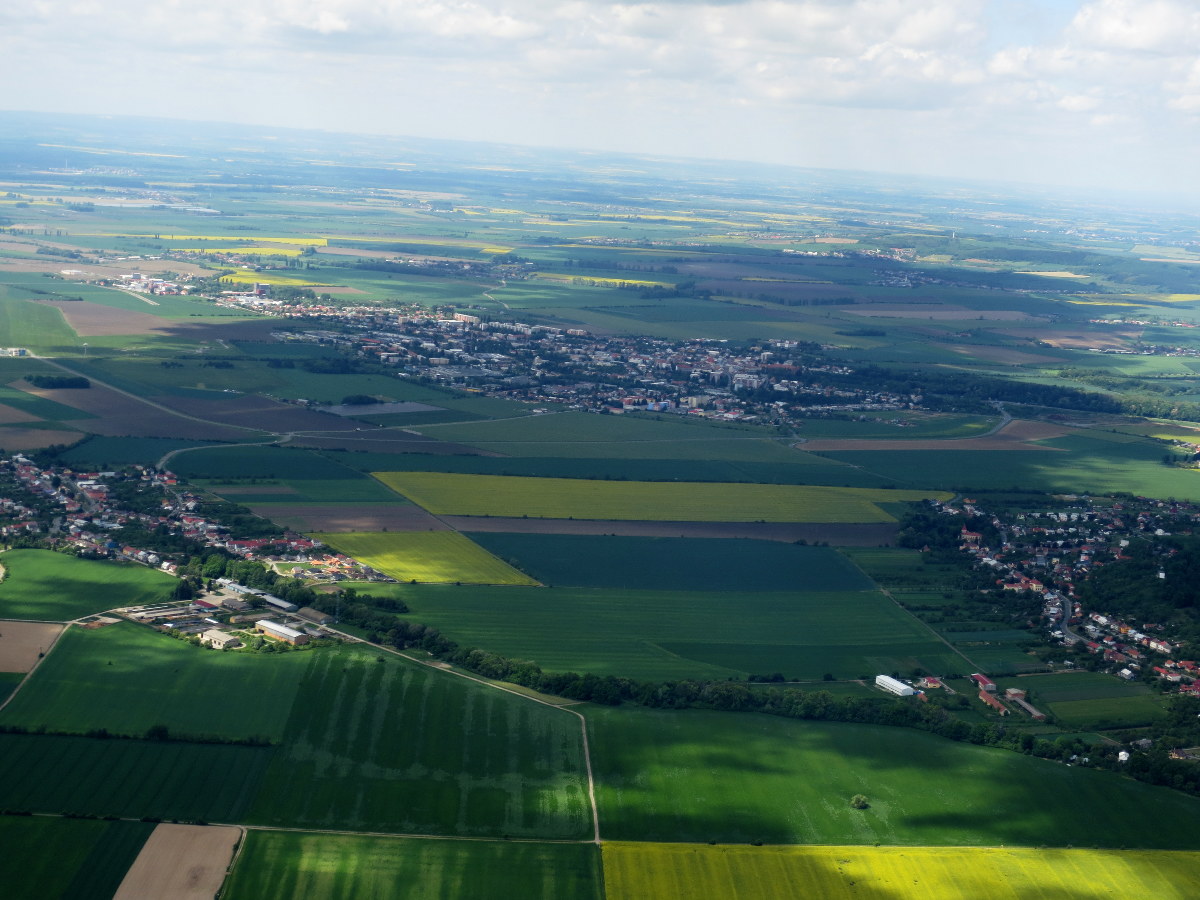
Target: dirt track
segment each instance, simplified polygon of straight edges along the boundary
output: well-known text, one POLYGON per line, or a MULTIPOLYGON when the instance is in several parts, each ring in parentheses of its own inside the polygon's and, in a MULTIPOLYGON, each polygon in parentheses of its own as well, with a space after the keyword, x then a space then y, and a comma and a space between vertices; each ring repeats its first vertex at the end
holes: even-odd
POLYGON ((237 842, 241 836, 241 830, 234 827, 160 824, 154 830, 126 875, 113 900, 210 900, 221 888, 237 842))
POLYGON ((64 628, 60 625, 31 622, 0 621, 0 672, 11 672, 24 673, 30 671, 39 659, 39 654, 48 651, 64 628))

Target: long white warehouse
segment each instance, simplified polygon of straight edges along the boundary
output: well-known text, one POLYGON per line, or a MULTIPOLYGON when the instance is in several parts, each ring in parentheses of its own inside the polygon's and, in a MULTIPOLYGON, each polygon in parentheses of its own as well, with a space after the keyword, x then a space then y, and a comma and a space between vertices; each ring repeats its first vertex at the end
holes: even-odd
POLYGON ((914 688, 896 679, 884 674, 880 674, 876 676, 875 683, 877 687, 899 696, 913 696, 916 692, 914 688))

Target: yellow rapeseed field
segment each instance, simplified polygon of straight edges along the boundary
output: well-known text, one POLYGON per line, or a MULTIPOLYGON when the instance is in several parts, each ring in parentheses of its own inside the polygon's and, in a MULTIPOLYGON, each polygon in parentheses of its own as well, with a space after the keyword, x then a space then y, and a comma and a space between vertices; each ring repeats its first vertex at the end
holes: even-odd
POLYGON ((400 580, 427 583, 455 583, 501 585, 538 585, 537 581, 514 568, 456 531, 424 531, 420 532, 378 532, 319 534, 315 537, 345 554, 377 570, 400 580))
POLYGON ((221 276, 220 280, 237 284, 251 284, 258 283, 272 285, 299 287, 312 287, 327 286, 323 283, 311 281, 293 277, 285 276, 264 272, 256 272, 244 269, 240 269, 232 273, 221 276))
POLYGON ((732 900, 777 900, 781 898, 810 898, 818 900, 1037 900, 1121 898, 1153 898, 1157 900, 1193 900, 1200 895, 1200 853, 1187 851, 1138 851, 1006 848, 768 846, 677 844, 606 842, 602 849, 606 900, 653 900, 686 897, 732 900))

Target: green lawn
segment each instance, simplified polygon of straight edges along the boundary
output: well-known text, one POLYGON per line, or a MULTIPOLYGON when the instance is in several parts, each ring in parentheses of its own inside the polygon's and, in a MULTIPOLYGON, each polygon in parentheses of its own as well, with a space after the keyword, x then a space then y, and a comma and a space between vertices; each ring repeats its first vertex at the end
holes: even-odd
POLYGON ((110 900, 154 827, 147 823, 121 821, 109 822, 88 820, 0 815, 0 876, 5 895, 14 898, 34 897, 48 900, 110 900))
POLYGON ((599 850, 593 845, 431 840, 359 836, 251 831, 235 868, 221 894, 227 900, 290 900, 299 896, 314 900, 354 897, 373 897, 401 900, 509 900, 513 898, 569 898, 573 900, 604 900, 599 850))
POLYGON ((0 555, 0 563, 7 571, 0 585, 0 617, 23 619, 64 621, 114 608, 150 603, 166 599, 178 580, 160 571, 125 563, 84 560, 50 550, 9 550, 0 555))
POLYGON ((1140 847, 1170 849, 1200 849, 1200 800, 1102 772, 1073 768, 1003 750, 958 743, 908 729, 834 723, 801 722, 753 714, 596 708, 587 710, 604 837, 614 840, 866 844, 1140 847), (859 792, 869 797, 870 809, 852 810, 848 799, 859 792), (1145 828, 1147 809, 1154 810, 1155 821, 1170 821, 1171 828, 1145 828))
POLYGON ((548 670, 620 675, 641 679, 722 678, 779 672, 792 679, 820 680, 827 672, 843 679, 920 668, 941 673, 974 671, 970 664, 950 651, 927 627, 877 592, 746 592, 662 591, 564 588, 397 586, 363 585, 363 592, 400 595, 412 610, 405 618, 433 626, 462 645, 480 647, 516 659, 532 659, 548 670))
POLYGON ((277 742, 282 736, 309 657, 325 650, 267 654, 215 650, 197 647, 140 625, 122 623, 95 630, 70 627, 12 702, 0 714, 0 724, 73 733, 104 729, 113 734, 140 736, 153 725, 166 725, 172 734, 241 739, 257 736, 277 742))
POLYGON ((856 567, 834 549, 755 540, 573 535, 551 535, 477 532, 470 537, 489 551, 535 577, 541 583, 576 587, 748 592, 767 591, 870 591, 875 585, 856 567))
POLYGON ((447 835, 583 838, 589 834, 591 820, 583 774, 583 756, 579 719, 569 713, 365 648, 345 648, 312 654, 284 739, 248 818, 261 825, 447 835))

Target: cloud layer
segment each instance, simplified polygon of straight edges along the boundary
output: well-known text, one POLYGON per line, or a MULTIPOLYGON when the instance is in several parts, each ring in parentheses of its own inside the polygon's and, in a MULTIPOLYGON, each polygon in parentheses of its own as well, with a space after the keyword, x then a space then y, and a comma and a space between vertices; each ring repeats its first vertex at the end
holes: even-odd
POLYGON ((1072 182, 1088 181, 1164 187, 1185 176, 1200 130, 1200 6, 1181 0, 667 0, 621 3, 584 0, 105 0, 11 0, 0 8, 0 52, 17 75, 3 105, 15 108, 144 114, 703 156, 721 156, 800 164, 1072 182))

